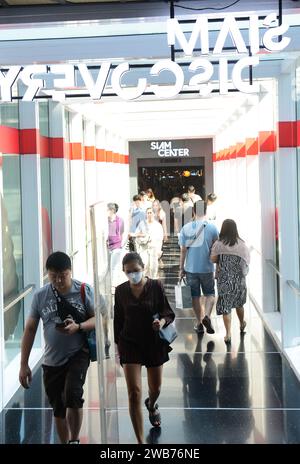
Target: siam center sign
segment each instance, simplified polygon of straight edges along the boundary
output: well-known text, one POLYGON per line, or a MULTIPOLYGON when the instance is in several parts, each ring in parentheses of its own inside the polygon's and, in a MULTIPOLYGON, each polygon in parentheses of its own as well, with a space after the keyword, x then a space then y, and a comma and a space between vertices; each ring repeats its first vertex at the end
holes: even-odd
POLYGON ((210 43, 209 26, 209 18, 203 15, 197 17, 188 40, 185 35, 178 20, 173 18, 168 20, 167 25, 168 46, 178 44, 184 55, 189 58, 193 57, 195 49, 201 50, 201 55, 194 58, 187 67, 186 74, 180 64, 168 59, 159 60, 150 68, 148 76, 135 78, 136 69, 130 68, 129 62, 123 62, 115 67, 111 61, 103 61, 97 66, 93 65, 93 73, 85 63, 71 64, 60 64, 46 65, 42 64, 22 66, 17 65, 0 68, 0 83, 1 101, 7 102, 12 101, 12 92, 14 84, 21 83, 22 87, 22 101, 30 101, 42 96, 48 96, 57 101, 63 101, 68 96, 73 98, 77 95, 72 91, 82 89, 82 85, 78 86, 78 77, 82 81, 88 95, 93 100, 99 100, 108 93, 112 92, 124 100, 134 100, 149 92, 160 99, 174 98, 183 90, 190 90, 198 92, 200 96, 206 97, 216 88, 220 94, 226 94, 232 86, 239 91, 247 93, 254 93, 259 92, 259 83, 255 81, 250 82, 242 78, 243 71, 251 66, 259 65, 259 54, 261 45, 267 52, 280 52, 289 45, 291 39, 284 36, 289 27, 286 23, 279 26, 276 13, 271 13, 260 22, 258 15, 251 15, 244 19, 247 23, 248 36, 247 45, 244 39, 237 20, 234 15, 228 13, 223 20, 214 45, 210 43), (232 40, 237 56, 237 60, 233 66, 231 76, 229 76, 229 60, 223 54, 228 36, 232 40), (153 83, 154 79, 167 71, 169 77, 166 83, 153 83), (129 73, 136 86, 126 86, 123 82, 124 75, 129 73), (216 70, 210 58, 218 64, 216 70))
POLYGON ((172 146, 172 141, 161 141, 157 142, 153 141, 150 144, 150 146, 151 150, 156 151, 158 156, 161 157, 189 157, 189 149, 187 148, 177 148, 172 146))

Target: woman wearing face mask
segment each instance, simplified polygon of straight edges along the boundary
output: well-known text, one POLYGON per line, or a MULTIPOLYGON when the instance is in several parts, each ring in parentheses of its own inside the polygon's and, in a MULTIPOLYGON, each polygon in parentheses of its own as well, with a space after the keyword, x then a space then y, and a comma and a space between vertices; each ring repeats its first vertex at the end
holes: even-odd
POLYGON ((174 320, 175 315, 169 304, 162 285, 160 281, 148 278, 143 275, 144 265, 138 253, 129 253, 122 259, 123 270, 129 280, 116 288, 115 299, 114 334, 120 358, 120 362, 123 368, 127 385, 129 404, 129 410, 132 423, 138 443, 144 443, 142 405, 142 393, 141 366, 145 365, 147 372, 149 397, 144 402, 149 414, 149 420, 154 427, 160 427, 161 419, 157 402, 161 387, 163 364, 169 360, 168 352, 172 350, 167 343, 161 340, 158 333, 160 328, 168 325, 174 320), (153 317, 159 313, 158 319, 153 317))

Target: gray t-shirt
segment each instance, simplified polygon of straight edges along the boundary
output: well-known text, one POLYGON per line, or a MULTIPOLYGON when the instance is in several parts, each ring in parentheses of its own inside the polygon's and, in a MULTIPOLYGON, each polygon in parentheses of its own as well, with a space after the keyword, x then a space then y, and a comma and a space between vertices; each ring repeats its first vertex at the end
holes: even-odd
MULTIPOLYGON (((65 364, 69 358, 82 348, 85 342, 86 337, 84 333, 78 332, 72 335, 66 335, 57 330, 55 326, 57 319, 57 303, 50 284, 47 284, 36 292, 33 298, 30 314, 29 315, 36 319, 42 319, 45 342, 45 347, 43 363, 48 366, 57 366, 65 364)), ((94 315, 94 295, 93 290, 87 283, 85 286, 85 305, 82 300, 80 288, 82 283, 72 278, 72 286, 69 293, 63 295, 79 312, 85 315, 86 320, 94 315)))

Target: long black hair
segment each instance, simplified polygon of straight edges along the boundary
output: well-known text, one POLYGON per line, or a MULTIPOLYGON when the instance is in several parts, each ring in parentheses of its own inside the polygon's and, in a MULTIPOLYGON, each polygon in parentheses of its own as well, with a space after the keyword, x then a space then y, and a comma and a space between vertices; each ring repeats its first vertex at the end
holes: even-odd
POLYGON ((238 239, 240 239, 235 221, 231 219, 228 219, 224 220, 222 225, 219 237, 219 240, 223 242, 226 245, 232 246, 237 243, 238 243, 238 239))

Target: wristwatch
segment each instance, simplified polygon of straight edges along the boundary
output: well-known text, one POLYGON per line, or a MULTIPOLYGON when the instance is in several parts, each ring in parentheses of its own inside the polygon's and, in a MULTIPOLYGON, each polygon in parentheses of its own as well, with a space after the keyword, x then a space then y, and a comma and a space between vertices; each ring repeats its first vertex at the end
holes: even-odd
POLYGON ((83 332, 83 330, 81 326, 81 323, 78 323, 78 332, 83 332))

